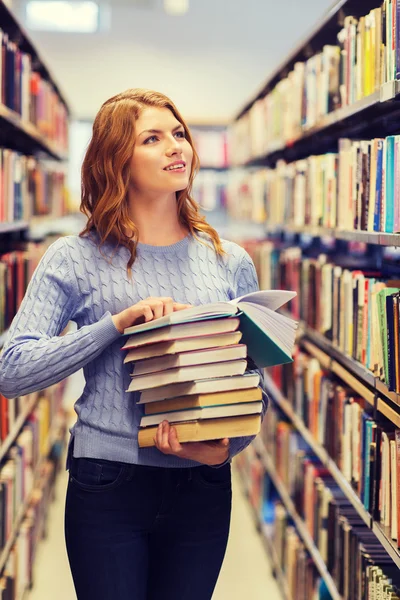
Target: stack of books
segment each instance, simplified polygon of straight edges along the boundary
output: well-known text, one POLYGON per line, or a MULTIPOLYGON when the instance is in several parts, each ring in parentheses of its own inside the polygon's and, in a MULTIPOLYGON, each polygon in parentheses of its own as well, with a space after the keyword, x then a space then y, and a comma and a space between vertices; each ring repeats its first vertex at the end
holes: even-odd
POLYGON ((139 433, 139 447, 153 446, 157 427, 164 419, 176 425, 179 442, 199 441, 256 435, 260 428, 262 408, 262 392, 259 387, 260 373, 246 373, 248 355, 260 368, 292 361, 296 322, 274 311, 293 297, 293 292, 272 291, 268 292, 256 292, 230 302, 223 302, 187 309, 125 330, 125 335, 131 335, 122 349, 128 350, 124 363, 134 363, 131 383, 127 392, 141 392, 139 403, 145 406, 139 433))

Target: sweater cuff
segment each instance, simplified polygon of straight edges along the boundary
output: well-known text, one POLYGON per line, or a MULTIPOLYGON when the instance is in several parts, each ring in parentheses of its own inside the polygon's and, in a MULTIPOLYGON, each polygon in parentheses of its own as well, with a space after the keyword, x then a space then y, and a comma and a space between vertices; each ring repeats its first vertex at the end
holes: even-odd
POLYGON ((91 334, 95 342, 98 347, 105 347, 116 340, 122 336, 115 326, 110 312, 106 312, 102 318, 97 323, 92 326, 91 330, 91 334))

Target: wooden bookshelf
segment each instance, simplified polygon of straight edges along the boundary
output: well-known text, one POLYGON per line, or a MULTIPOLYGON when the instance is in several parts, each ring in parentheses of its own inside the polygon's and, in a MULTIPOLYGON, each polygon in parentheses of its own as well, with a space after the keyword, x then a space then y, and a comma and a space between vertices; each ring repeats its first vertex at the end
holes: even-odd
MULTIPOLYGON (((256 529, 261 535, 261 540, 264 547, 270 560, 271 565, 274 577, 276 578, 283 600, 291 600, 288 590, 286 577, 279 563, 272 540, 272 526, 264 522, 263 521, 259 513, 249 501, 249 505, 256 529)), ((238 471, 241 484, 242 492, 247 499, 249 497, 246 478, 242 470, 239 467, 238 471)))
MULTIPOLYGON (((20 508, 14 523, 14 526, 10 536, 5 546, 0 555, 0 574, 6 565, 8 557, 18 535, 21 526, 31 502, 36 483, 40 474, 41 469, 44 463, 48 459, 48 454, 46 454, 40 458, 34 472, 33 482, 33 487, 27 495, 25 500, 20 508)), ((50 450, 54 439, 56 430, 58 430, 59 425, 57 422, 50 430, 46 443, 46 449, 50 450)))
POLYGON ((324 467, 328 469, 338 485, 344 494, 349 500, 366 525, 374 532, 385 549, 390 555, 395 564, 400 568, 400 550, 395 546, 395 542, 393 541, 380 523, 374 521, 371 514, 366 510, 360 499, 333 460, 327 453, 325 449, 316 441, 311 433, 300 418, 294 412, 290 404, 277 387, 269 375, 265 375, 265 379, 267 388, 276 404, 283 412, 320 460, 324 467))
POLYGON ((371 515, 366 509, 358 496, 335 463, 329 456, 325 449, 316 441, 301 419, 295 413, 287 400, 278 389, 269 375, 265 375, 267 389, 271 395, 274 402, 283 412, 310 447, 321 462, 329 471, 344 494, 350 501, 357 512, 367 526, 371 528, 372 519, 371 515))
MULTIPOLYGON (((318 332, 307 326, 304 322, 300 322, 300 328, 299 341, 310 353, 319 358, 316 347, 327 356, 325 362, 330 360, 329 368, 333 370, 340 371, 340 375, 349 383, 349 376, 355 376, 361 383, 373 388, 373 394, 378 393, 381 407, 386 399, 400 408, 400 395, 388 390, 386 384, 379 379, 363 365, 351 357, 345 354, 339 349, 333 345, 331 341, 318 332), (332 363, 332 360, 340 365, 340 367, 332 363), (304 342, 303 339, 309 340, 304 342)), ((369 399, 371 392, 369 388, 363 387, 362 394, 366 393, 369 399)), ((281 311, 284 315, 292 317, 287 311, 281 311)), ((399 428, 400 426, 400 413, 399 415, 399 428)), ((326 368, 329 365, 325 364, 326 368)))
POLYGON ((42 59, 37 49, 24 29, 18 21, 11 10, 6 5, 2 0, 0 0, 0 20, 2 28, 5 32, 9 34, 11 38, 18 38, 21 49, 25 52, 29 53, 32 57, 35 68, 43 77, 51 83, 60 98, 68 110, 68 105, 59 85, 50 70, 42 59))
POLYGON ((11 146, 7 141, 12 138, 12 147, 26 154, 32 154, 39 151, 44 152, 52 158, 61 161, 66 160, 66 156, 63 152, 59 151, 55 145, 44 137, 41 133, 32 123, 24 122, 18 114, 0 102, 0 119, 1 123, 0 140, 3 145, 11 146))
POLYGON ((376 0, 363 0, 363 3, 358 0, 337 0, 335 4, 329 9, 325 13, 322 17, 294 47, 292 51, 288 55, 275 70, 265 83, 260 87, 259 91, 253 94, 236 116, 236 120, 243 116, 252 106, 257 100, 262 98, 275 87, 282 77, 286 76, 288 71, 292 70, 296 62, 304 62, 310 57, 310 48, 314 54, 322 50, 324 45, 337 43, 336 37, 339 30, 344 15, 351 15, 359 17, 364 15, 377 6, 376 0))
POLYGON ((31 413, 34 409, 38 401, 39 397, 39 393, 35 393, 31 395, 32 397, 25 408, 18 417, 6 439, 0 444, 0 463, 4 459, 10 448, 15 441, 19 434, 24 424, 31 413))
POLYGON ((325 582, 333 600, 343 600, 338 591, 334 582, 304 522, 298 514, 291 498, 286 488, 279 478, 276 472, 272 462, 260 438, 259 437, 254 440, 253 444, 257 453, 261 459, 265 469, 272 481, 283 503, 288 514, 293 521, 297 531, 312 558, 317 569, 320 575, 325 582))
POLYGON ((400 234, 392 233, 373 232, 357 230, 347 231, 328 228, 318 227, 310 225, 299 226, 293 225, 273 225, 264 227, 266 235, 277 234, 290 234, 303 235, 318 238, 328 237, 340 240, 383 246, 400 246, 400 234))
POLYGON ((270 559, 274 575, 278 583, 281 594, 284 600, 290 600, 286 576, 279 563, 272 538, 272 527, 266 523, 262 523, 260 517, 259 519, 261 534, 261 540, 270 559))
POLYGON ((0 222, 0 235, 5 234, 11 233, 20 232, 24 231, 28 229, 29 225, 28 221, 16 221, 12 222, 0 222))

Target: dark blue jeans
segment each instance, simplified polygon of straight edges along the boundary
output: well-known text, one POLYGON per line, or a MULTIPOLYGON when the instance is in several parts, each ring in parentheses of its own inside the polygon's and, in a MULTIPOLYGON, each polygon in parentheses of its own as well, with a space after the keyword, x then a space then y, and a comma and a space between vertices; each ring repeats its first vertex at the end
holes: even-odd
POLYGON ((217 469, 205 466, 193 468, 171 469, 140 466, 94 459, 72 458, 66 502, 65 521, 65 533, 68 556, 78 600, 210 600, 222 565, 228 538, 231 509, 231 473, 229 464, 217 469))

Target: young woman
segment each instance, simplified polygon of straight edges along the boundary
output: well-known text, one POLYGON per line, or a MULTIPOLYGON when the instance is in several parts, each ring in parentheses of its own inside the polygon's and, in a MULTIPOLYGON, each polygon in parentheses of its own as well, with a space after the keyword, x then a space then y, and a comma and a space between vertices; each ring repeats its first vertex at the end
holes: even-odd
POLYGON ((123 363, 123 329, 142 320, 148 321, 188 306, 233 298, 258 289, 254 265, 244 249, 222 240, 201 215, 190 193, 199 163, 187 125, 172 102, 162 94, 134 88, 105 101, 94 121, 92 137, 82 167, 82 210, 89 216, 86 228, 80 235, 61 238, 50 247, 35 272, 17 316, 12 324, 0 363, 0 391, 9 398, 48 387, 83 367, 86 384, 82 395, 76 403, 77 422, 71 430, 67 467, 70 474, 66 500, 65 529, 67 550, 78 600, 210 600, 223 560, 229 532, 231 505, 230 459, 248 445, 250 438, 179 444, 175 429, 164 422, 158 429, 155 448, 139 449, 137 438, 142 411, 135 394, 126 393, 131 372, 123 363), (77 322, 78 331, 58 337, 70 320, 77 322))

